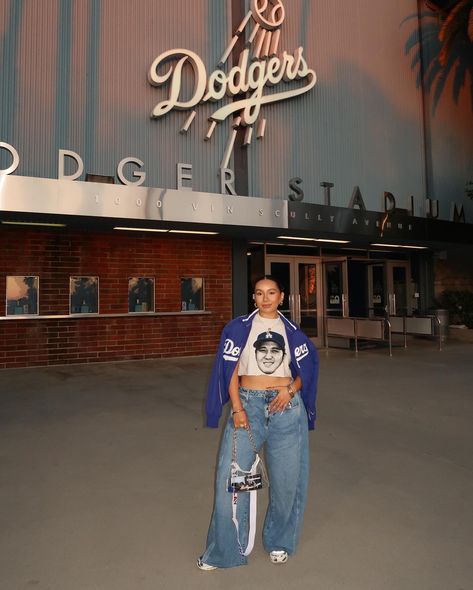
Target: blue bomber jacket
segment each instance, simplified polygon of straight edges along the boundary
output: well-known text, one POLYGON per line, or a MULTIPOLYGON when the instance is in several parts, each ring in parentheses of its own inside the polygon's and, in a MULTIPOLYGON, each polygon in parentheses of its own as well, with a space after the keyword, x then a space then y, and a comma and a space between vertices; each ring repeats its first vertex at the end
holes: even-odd
MULTIPOLYGON (((222 413, 222 409, 229 399, 229 384, 237 363, 249 337, 252 322, 258 310, 246 316, 241 316, 229 322, 223 329, 210 380, 206 404, 207 426, 216 428, 222 413)), ((301 395, 308 415, 308 429, 313 431, 316 414, 316 401, 318 370, 318 356, 316 348, 309 338, 294 324, 280 314, 285 325, 288 342, 291 354, 291 361, 290 366, 293 378, 299 375, 302 381, 301 395)))

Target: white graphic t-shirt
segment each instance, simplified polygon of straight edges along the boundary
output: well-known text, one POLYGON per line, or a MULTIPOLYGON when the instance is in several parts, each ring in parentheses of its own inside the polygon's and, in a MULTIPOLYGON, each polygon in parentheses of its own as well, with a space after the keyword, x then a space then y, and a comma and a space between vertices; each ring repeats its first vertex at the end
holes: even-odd
POLYGON ((289 367, 291 359, 285 327, 283 321, 279 316, 272 319, 264 318, 256 314, 253 321, 249 337, 245 347, 241 354, 238 372, 239 375, 268 375, 280 377, 291 377, 291 371, 289 367))

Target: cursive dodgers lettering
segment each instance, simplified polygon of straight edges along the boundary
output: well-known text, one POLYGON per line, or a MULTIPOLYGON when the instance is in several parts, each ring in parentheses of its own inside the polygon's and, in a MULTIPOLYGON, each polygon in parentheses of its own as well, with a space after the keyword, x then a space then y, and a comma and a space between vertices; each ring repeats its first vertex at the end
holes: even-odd
POLYGON ((164 52, 154 60, 148 74, 149 83, 159 87, 169 81, 169 91, 167 100, 159 102, 152 111, 152 117, 157 118, 163 116, 173 109, 190 109, 202 102, 218 102, 226 96, 233 97, 253 91, 249 97, 230 103, 214 112, 211 116, 212 121, 222 122, 235 112, 241 111, 242 124, 248 126, 253 124, 259 116, 261 107, 265 104, 286 100, 305 93, 313 88, 317 79, 315 71, 309 68, 303 56, 303 48, 299 47, 292 55, 284 51, 281 57, 274 56, 267 60, 257 60, 249 64, 249 49, 243 50, 240 56, 239 64, 231 69, 228 74, 218 68, 207 77, 206 68, 200 57, 192 51, 181 49, 164 52), (188 101, 181 98, 183 72, 186 65, 191 66, 194 76, 194 91, 188 101), (285 83, 305 78, 307 83, 301 87, 272 94, 264 95, 265 86, 274 86, 284 80, 285 83), (158 70, 169 60, 178 60, 162 74, 158 74, 158 70))

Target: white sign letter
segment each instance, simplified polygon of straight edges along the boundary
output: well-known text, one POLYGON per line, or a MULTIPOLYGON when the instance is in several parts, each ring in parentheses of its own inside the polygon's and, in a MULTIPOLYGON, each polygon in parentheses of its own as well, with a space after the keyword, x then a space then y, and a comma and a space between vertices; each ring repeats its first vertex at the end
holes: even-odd
POLYGON ((221 190, 221 194, 229 194, 235 196, 237 195, 235 190, 234 185, 235 176, 233 170, 226 168, 222 168, 220 172, 221 190))
POLYGON ((192 165, 188 164, 178 163, 177 166, 177 190, 192 190, 192 165), (184 186, 183 180, 187 180, 191 182, 191 186, 184 186), (189 174, 183 172, 188 170, 189 174))
POLYGON ((82 175, 84 168, 84 164, 80 156, 76 153, 69 150, 65 150, 59 149, 58 172, 58 179, 74 180, 78 178, 82 175), (77 166, 76 172, 71 175, 65 175, 64 171, 65 165, 65 156, 72 158, 76 162, 77 166))
POLYGON ((0 175, 8 175, 14 172, 17 168, 19 164, 19 155, 15 148, 9 144, 5 142, 0 142, 0 149, 4 149, 7 151, 9 151, 13 159, 12 164, 8 168, 4 169, 0 169, 0 175))
POLYGON ((133 171, 131 175, 139 180, 133 182, 129 180, 125 177, 123 172, 124 166, 128 163, 132 163, 137 164, 140 168, 144 166, 144 163, 140 159, 132 157, 127 157, 120 161, 117 167, 117 175, 121 183, 125 185, 131 185, 140 186, 144 182, 146 178, 146 172, 133 171))
POLYGON ((148 73, 148 79, 150 83, 155 86, 161 86, 171 78, 168 99, 157 104, 154 108, 151 114, 151 118, 157 118, 162 116, 170 111, 174 108, 182 110, 192 108, 198 104, 202 99, 205 92, 207 80, 207 74, 205 66, 202 60, 198 55, 191 51, 183 49, 177 49, 164 52, 157 57, 153 62, 148 73), (194 74, 194 89, 190 99, 186 101, 179 101, 179 97, 181 92, 183 70, 185 63, 189 63, 193 70, 194 74), (162 75, 158 74, 158 69, 164 62, 168 62, 171 58, 180 58, 175 66, 170 65, 168 70, 162 75))

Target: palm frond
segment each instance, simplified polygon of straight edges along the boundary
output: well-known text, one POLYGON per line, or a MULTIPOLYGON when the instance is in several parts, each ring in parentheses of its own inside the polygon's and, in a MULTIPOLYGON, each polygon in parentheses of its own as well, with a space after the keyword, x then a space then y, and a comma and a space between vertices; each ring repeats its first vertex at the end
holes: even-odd
POLYGON ((446 14, 446 12, 443 6, 439 2, 435 2, 431 0, 424 0, 425 5, 432 11, 437 13, 441 15, 446 14))
POLYGON ((405 54, 408 54, 412 49, 420 44, 419 32, 417 28, 412 31, 405 43, 404 50, 405 54))
POLYGON ((460 92, 463 87, 465 83, 466 77, 467 67, 465 63, 461 61, 459 61, 456 66, 454 78, 453 83, 453 95, 454 101, 457 105, 458 103, 460 92))
POLYGON ((442 70, 442 66, 436 58, 435 60, 431 62, 428 68, 426 68, 424 76, 424 81, 427 89, 431 88, 435 80, 442 70))
POLYGON ((466 13, 470 11, 471 0, 461 0, 448 14, 442 24, 439 34, 439 38, 442 42, 459 33, 464 26, 466 13))
POLYGON ((411 61, 411 68, 413 69, 418 66, 416 65, 421 65, 422 53, 421 49, 419 48, 414 54, 411 61))
POLYGON ((470 93, 471 107, 472 112, 473 110, 473 68, 470 68, 470 93))
POLYGON ((469 12, 467 28, 467 34, 469 39, 473 44, 473 7, 472 7, 469 12))
POLYGON ((437 76, 433 96, 433 108, 434 114, 438 104, 451 70, 456 62, 457 58, 454 54, 450 54, 445 65, 439 64, 440 68, 439 72, 437 76))

